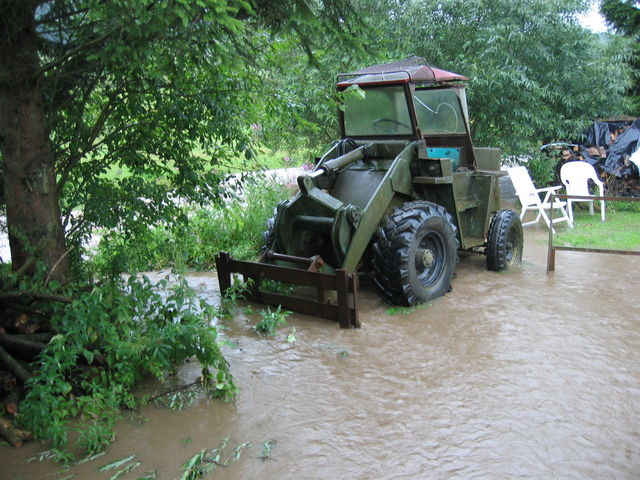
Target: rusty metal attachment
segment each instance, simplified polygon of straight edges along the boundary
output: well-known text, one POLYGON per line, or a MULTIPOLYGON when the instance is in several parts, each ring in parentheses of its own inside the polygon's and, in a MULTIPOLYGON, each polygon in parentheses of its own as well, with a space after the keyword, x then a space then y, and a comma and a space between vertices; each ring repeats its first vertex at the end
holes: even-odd
POLYGON ((242 275, 244 282, 251 284, 248 290, 249 300, 270 305, 279 305, 285 309, 338 321, 340 328, 357 328, 361 326, 358 319, 357 302, 358 279, 356 274, 339 269, 333 274, 318 271, 324 262, 319 256, 307 258, 280 254, 273 252, 266 252, 264 257, 272 261, 283 261, 307 266, 307 270, 285 266, 266 263, 235 260, 226 252, 220 252, 216 258, 216 264, 221 293, 223 296, 232 285, 232 274, 236 273, 242 275), (261 284, 263 280, 271 280, 303 287, 311 287, 316 289, 316 298, 302 295, 298 296, 280 294, 263 290, 261 284), (336 303, 332 304, 327 291, 336 291, 336 303))

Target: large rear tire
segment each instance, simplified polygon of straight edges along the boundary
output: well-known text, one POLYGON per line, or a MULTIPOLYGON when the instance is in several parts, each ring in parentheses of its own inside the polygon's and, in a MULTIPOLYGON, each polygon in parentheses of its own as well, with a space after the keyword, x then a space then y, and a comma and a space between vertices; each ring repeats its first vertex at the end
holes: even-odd
POLYGON ((489 229, 486 250, 487 269, 494 271, 503 271, 520 264, 522 260, 523 244, 523 233, 521 221, 518 215, 513 210, 500 210, 493 216, 489 229))
POLYGON ((445 208, 429 202, 415 201, 396 209, 386 217, 378 231, 373 247, 374 282, 382 298, 389 303, 399 305, 412 305, 426 302, 443 295, 449 291, 458 259, 457 229, 445 208))

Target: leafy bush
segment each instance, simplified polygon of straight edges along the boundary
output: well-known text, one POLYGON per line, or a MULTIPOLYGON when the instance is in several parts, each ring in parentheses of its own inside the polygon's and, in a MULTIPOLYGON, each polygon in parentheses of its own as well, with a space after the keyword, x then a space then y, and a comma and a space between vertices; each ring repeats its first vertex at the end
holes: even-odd
POLYGON ((263 241, 262 233, 266 228, 266 222, 273 213, 275 206, 282 200, 292 195, 292 186, 282 185, 273 180, 264 182, 248 179, 244 184, 241 194, 231 192, 222 204, 206 208, 184 207, 184 214, 172 225, 158 225, 154 228, 142 231, 133 236, 126 236, 116 231, 106 233, 103 237, 93 262, 96 270, 112 275, 127 271, 142 271, 168 267, 206 269, 215 265, 215 256, 220 250, 229 251, 235 258, 248 259, 253 258, 260 252, 263 241))
POLYGON ((166 279, 153 286, 146 277, 130 277, 128 281, 112 280, 82 294, 69 306, 57 307, 52 318, 53 329, 58 333, 39 357, 37 374, 28 382, 29 391, 21 407, 20 422, 38 437, 52 439, 53 447, 63 454, 69 446, 68 433, 72 420, 79 417, 77 446, 93 453, 101 450, 113 437, 113 428, 119 408, 133 408, 143 402, 134 396, 133 389, 137 381, 148 374, 162 381, 188 358, 195 356, 202 366, 203 384, 210 384, 209 392, 212 396, 230 399, 237 391, 218 343, 218 330, 210 323, 216 313, 188 287, 185 281, 169 286, 166 279))
POLYGON ((556 183, 556 177, 555 168, 559 160, 541 153, 537 153, 532 156, 526 164, 526 166, 533 181, 537 188, 542 188, 556 183))

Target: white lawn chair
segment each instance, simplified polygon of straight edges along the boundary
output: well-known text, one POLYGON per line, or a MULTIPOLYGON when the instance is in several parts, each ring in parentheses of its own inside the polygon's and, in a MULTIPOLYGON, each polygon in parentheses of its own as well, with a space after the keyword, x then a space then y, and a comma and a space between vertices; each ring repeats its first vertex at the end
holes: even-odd
MULTIPOLYGON (((561 167, 560 174, 561 179, 566 188, 566 195, 591 196, 589 189, 589 180, 591 180, 599 187, 599 196, 604 196, 604 187, 603 182, 599 179, 593 166, 586 162, 582 161, 572 161, 566 163, 561 167)), ((573 202, 588 202, 590 215, 594 215, 594 210, 593 206, 594 200, 586 200, 568 199, 568 211, 570 219, 573 223, 573 202)), ((605 220, 605 201, 601 199, 601 218, 604 223, 605 220)))
POLYGON ((542 217, 548 227, 553 230, 549 217, 546 211, 552 208, 560 211, 561 215, 553 218, 553 223, 564 221, 568 223, 571 228, 574 227, 572 221, 567 213, 565 201, 555 200, 552 206, 549 200, 552 193, 562 188, 562 186, 556 186, 536 189, 525 166, 521 166, 509 168, 507 170, 515 189, 517 195, 522 206, 520 217, 521 221, 528 210, 534 210, 538 212, 535 220, 524 223, 522 225, 528 225, 537 224, 542 217), (544 197, 541 201, 540 193, 545 193, 544 197))

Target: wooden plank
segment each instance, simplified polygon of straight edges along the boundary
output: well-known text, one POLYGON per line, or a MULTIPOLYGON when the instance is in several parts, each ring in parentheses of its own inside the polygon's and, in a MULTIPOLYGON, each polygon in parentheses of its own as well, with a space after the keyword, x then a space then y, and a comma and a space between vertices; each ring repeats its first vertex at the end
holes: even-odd
POLYGON ((228 268, 230 256, 227 252, 220 252, 216 258, 216 267, 218 276, 218 280, 221 293, 223 295, 226 293, 227 289, 231 287, 231 273, 228 268))
POLYGON ((260 263, 231 260, 229 263, 229 271, 235 272, 257 279, 269 279, 282 282, 333 290, 336 289, 335 275, 318 272, 311 272, 304 270, 283 266, 260 263))
POLYGON ((268 292, 260 291, 259 301, 267 304, 276 306, 280 305, 282 308, 313 316, 317 316, 331 320, 338 321, 338 306, 319 302, 315 300, 272 293, 268 292))
POLYGON ((349 328, 350 325, 348 295, 348 272, 340 269, 336 271, 336 284, 338 308, 338 320, 341 328, 349 328))

